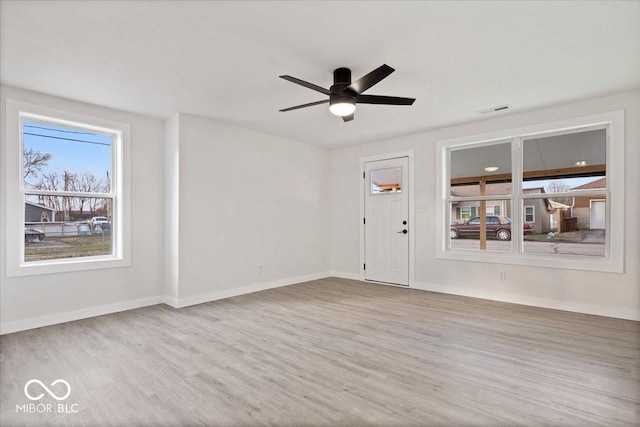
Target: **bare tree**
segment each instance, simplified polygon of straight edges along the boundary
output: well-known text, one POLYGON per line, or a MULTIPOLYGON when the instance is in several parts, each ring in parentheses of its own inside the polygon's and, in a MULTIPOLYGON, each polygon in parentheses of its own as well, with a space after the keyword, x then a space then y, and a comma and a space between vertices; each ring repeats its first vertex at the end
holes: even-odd
MULTIPOLYGON (((35 189, 43 190, 56 191, 61 188, 61 182, 60 175, 56 172, 50 172, 52 171, 42 174, 40 181, 36 184, 34 186, 35 189)), ((58 212, 63 211, 62 207, 61 198, 57 196, 40 196, 41 201, 44 205, 54 209, 58 212)))
MULTIPOLYGON (((92 181, 91 191, 95 193, 109 193, 109 184, 108 179, 105 178, 99 179, 92 174, 91 173, 91 178, 96 181, 92 181)), ((93 198, 88 199, 91 215, 93 216, 100 210, 104 210, 105 208, 103 199, 93 198)))
MULTIPOLYGON (((552 181, 546 188, 547 193, 561 193, 566 192, 570 190, 570 186, 566 183, 562 181, 552 181)), ((572 198, 568 197, 564 197, 560 198, 551 198, 556 202, 558 202, 567 205, 571 205, 572 198)))
POLYGON ((23 178, 26 182, 27 178, 31 177, 36 178, 42 170, 42 168, 47 166, 49 160, 51 160, 52 156, 50 153, 43 153, 37 150, 33 150, 32 148, 28 148, 23 151, 23 178))
MULTIPOLYGON (((74 173, 65 169, 61 174, 46 169, 48 162, 54 157, 49 153, 44 153, 30 148, 24 150, 23 155, 24 165, 23 165, 25 185, 35 189, 54 191, 71 191, 81 193, 109 193, 109 182, 108 173, 106 178, 99 179, 91 172, 74 173), (27 183, 28 177, 41 179, 35 184, 27 183)), ((63 215, 65 221, 70 220, 73 212, 79 212, 81 216, 87 203, 92 216, 100 209, 110 209, 106 204, 106 200, 81 196, 75 197, 66 197, 42 195, 38 198, 40 203, 52 208, 63 215)))
MULTIPOLYGON (((93 173, 89 172, 84 172, 79 175, 74 175, 74 191, 89 193, 101 192, 103 189, 103 184, 100 179, 99 181, 93 173)), ((85 204, 88 204, 92 216, 95 211, 95 202, 92 203, 92 199, 88 197, 80 196, 78 198, 78 207, 80 212, 83 212, 85 204)))

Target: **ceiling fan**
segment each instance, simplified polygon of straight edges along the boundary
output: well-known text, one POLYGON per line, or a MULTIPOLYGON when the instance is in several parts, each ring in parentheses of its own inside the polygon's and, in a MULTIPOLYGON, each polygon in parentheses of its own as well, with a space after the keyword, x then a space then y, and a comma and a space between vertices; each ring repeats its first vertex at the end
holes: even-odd
POLYGON ((329 109, 334 115, 341 116, 345 123, 354 119, 354 113, 357 103, 364 104, 403 105, 412 105, 415 100, 414 98, 409 98, 373 95, 364 95, 363 93, 395 71, 392 67, 384 64, 383 65, 354 82, 351 82, 351 70, 347 68, 336 68, 333 73, 334 83, 329 90, 316 85, 296 78, 288 75, 282 75, 278 77, 319 92, 329 96, 329 99, 314 102, 283 109, 278 111, 284 112, 317 105, 329 103, 329 109))

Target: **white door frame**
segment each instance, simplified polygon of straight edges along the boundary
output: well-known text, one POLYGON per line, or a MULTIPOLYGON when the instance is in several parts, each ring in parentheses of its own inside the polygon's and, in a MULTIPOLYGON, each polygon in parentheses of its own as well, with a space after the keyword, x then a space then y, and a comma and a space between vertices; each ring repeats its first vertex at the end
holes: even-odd
MULTIPOLYGON (((365 157, 359 159, 359 174, 358 178, 360 183, 359 187, 360 239, 360 280, 365 282, 365 272, 364 268, 365 258, 365 226, 363 220, 365 216, 365 180, 363 177, 365 170, 365 163, 368 162, 386 160, 404 157, 408 157, 409 201, 409 210, 408 214, 409 230, 409 280, 408 287, 414 287, 415 275, 415 232, 416 228, 415 224, 414 205, 414 150, 408 150, 365 157)), ((407 287, 401 285, 387 284, 391 286, 407 287)), ((376 282, 375 283, 385 284, 387 283, 376 282)))

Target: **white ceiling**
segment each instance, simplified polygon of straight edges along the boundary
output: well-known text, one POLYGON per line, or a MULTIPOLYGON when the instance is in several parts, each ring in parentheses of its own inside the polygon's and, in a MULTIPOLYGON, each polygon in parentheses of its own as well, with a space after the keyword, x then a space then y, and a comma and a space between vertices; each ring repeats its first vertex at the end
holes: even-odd
POLYGON ((0 16, 0 75, 2 83, 123 110, 164 118, 176 112, 205 116, 225 123, 331 148, 378 140, 491 117, 478 115, 477 110, 509 103, 516 112, 640 87, 640 2, 272 2, 140 1, 118 2, 3 1, 0 16), (323 95, 278 78, 283 73, 326 87, 331 85, 333 68, 351 67, 354 80, 385 63, 397 71, 366 93, 418 98, 413 107, 358 105, 355 121, 347 123, 329 113, 326 104, 280 114, 279 109, 323 99, 323 95))

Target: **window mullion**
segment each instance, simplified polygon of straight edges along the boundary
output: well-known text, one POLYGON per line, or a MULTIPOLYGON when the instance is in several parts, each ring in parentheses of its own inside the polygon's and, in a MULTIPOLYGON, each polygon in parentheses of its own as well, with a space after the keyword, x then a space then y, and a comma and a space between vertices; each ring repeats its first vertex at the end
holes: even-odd
POLYGON ((525 200, 527 199, 550 198, 552 199, 565 198, 583 197, 596 196, 606 196, 609 192, 605 189, 591 189, 589 190, 581 190, 566 192, 551 192, 526 194, 522 194, 521 198, 525 200))
POLYGON ((98 198, 113 199, 114 197, 113 192, 107 193, 96 193, 82 192, 66 191, 44 190, 33 190, 29 189, 24 191, 25 196, 31 195, 38 196, 58 196, 67 197, 90 198, 98 198))
POLYGON ((522 172, 523 168, 522 145, 522 137, 514 137, 511 144, 512 164, 512 202, 511 210, 512 214, 511 218, 512 222, 512 253, 519 254, 523 252, 523 218, 522 205, 523 185, 522 172))
POLYGON ((450 203, 469 201, 486 201, 507 200, 511 200, 512 196, 513 195, 507 194, 503 195, 480 196, 458 197, 451 197, 446 200, 450 203))

